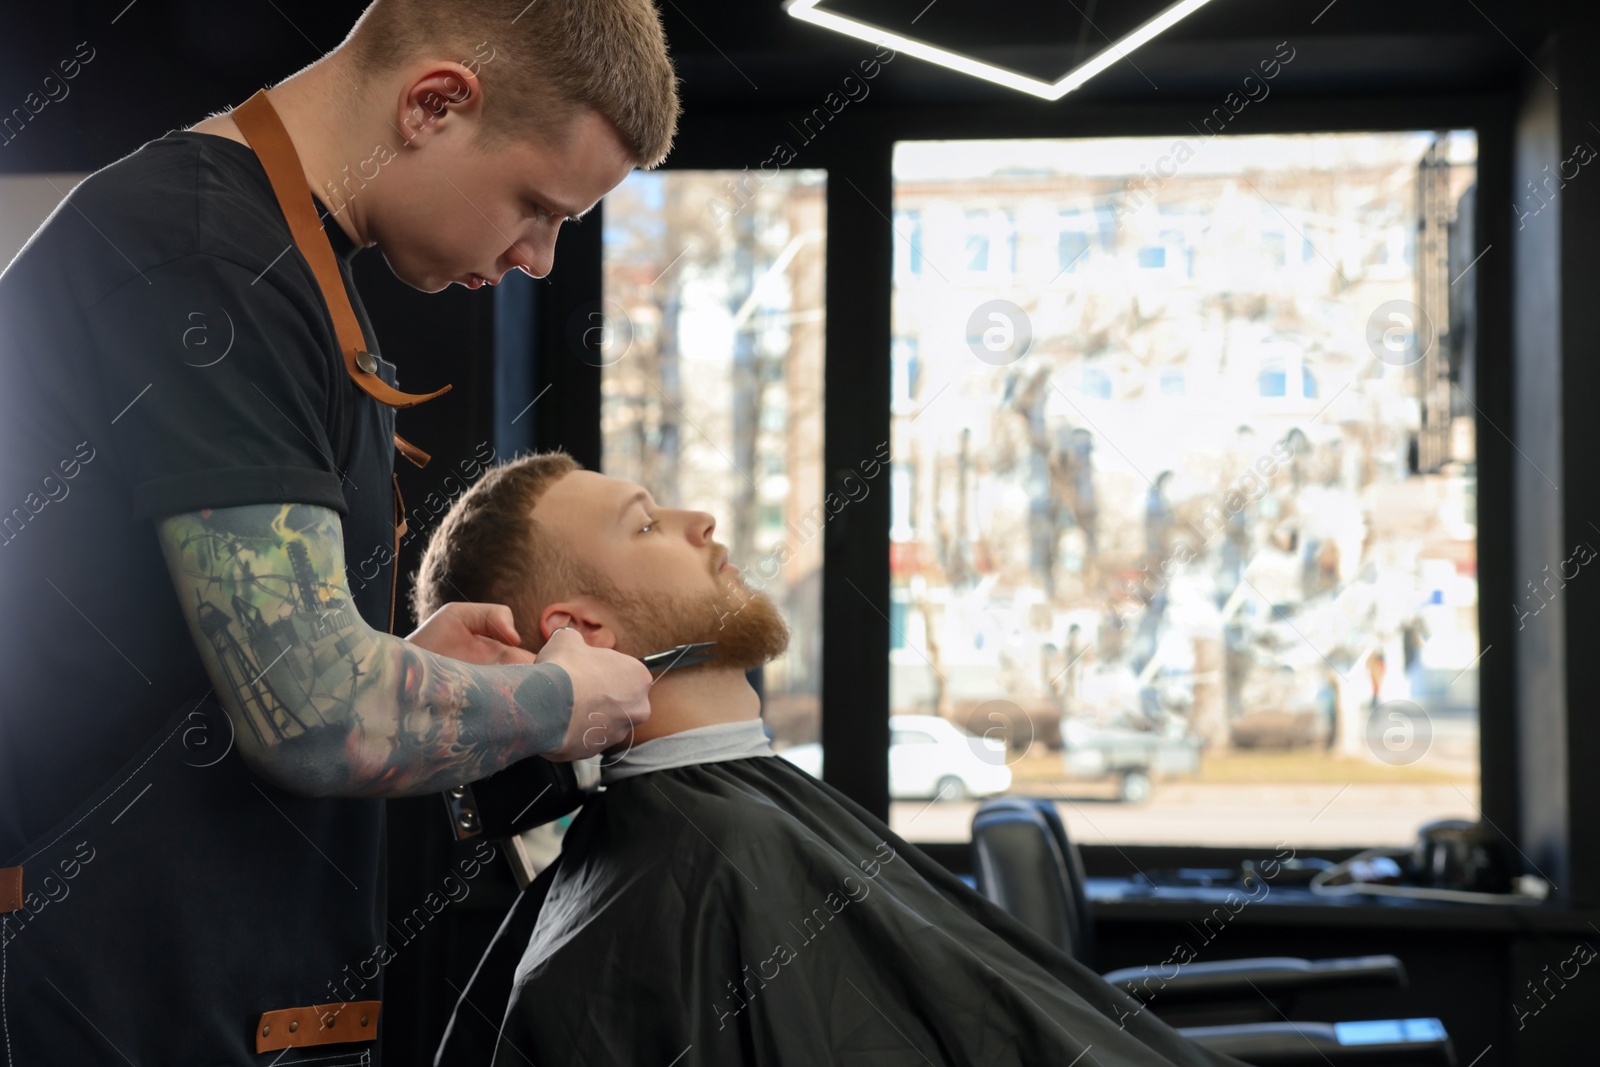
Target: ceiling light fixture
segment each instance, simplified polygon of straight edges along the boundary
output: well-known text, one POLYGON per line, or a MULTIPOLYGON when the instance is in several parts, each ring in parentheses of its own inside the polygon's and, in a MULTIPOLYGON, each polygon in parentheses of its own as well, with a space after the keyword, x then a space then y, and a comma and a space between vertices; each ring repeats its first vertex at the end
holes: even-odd
POLYGON ((945 67, 1048 100, 1057 100, 1204 5, 1210 0, 1181 0, 1105 48, 1054 82, 1046 82, 851 18, 819 9, 820 0, 785 0, 784 8, 792 17, 877 45, 888 45, 898 53, 905 53, 945 67))

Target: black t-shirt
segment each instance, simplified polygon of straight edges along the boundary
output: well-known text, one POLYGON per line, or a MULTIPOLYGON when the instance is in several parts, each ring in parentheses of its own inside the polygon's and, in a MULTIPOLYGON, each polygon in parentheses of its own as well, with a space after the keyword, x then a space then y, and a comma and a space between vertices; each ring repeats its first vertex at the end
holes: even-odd
MULTIPOLYGON (((134 755, 180 704, 196 702, 211 685, 188 630, 155 534, 156 520, 175 513, 256 503, 299 502, 327 506, 341 515, 349 582, 361 617, 380 632, 389 626, 393 533, 392 490, 394 411, 366 395, 348 378, 331 318, 310 269, 296 248, 265 171, 250 147, 220 136, 175 130, 87 177, 55 210, 0 277, 0 769, 0 865, 51 829, 134 755)), ((340 799, 322 832, 380 837, 366 846, 382 850, 382 801, 340 799)), ((349 272, 355 246, 307 188, 328 235, 370 352, 380 351, 349 272)), ((380 361, 380 377, 396 385, 393 363, 380 361)))

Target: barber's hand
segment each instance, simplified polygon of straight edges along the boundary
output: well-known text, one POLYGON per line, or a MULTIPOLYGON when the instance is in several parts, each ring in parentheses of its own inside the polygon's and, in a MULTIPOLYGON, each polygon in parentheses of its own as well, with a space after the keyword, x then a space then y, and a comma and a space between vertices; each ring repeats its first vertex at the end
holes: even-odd
POLYGON ((521 639, 516 630, 511 610, 506 605, 460 602, 450 602, 443 605, 404 640, 432 652, 466 662, 483 665, 504 664, 526 664, 538 662, 537 656, 519 647, 521 639))
POLYGON ((634 725, 645 721, 651 714, 647 696, 653 677, 642 661, 611 649, 589 646, 575 629, 557 629, 540 651, 539 662, 557 664, 569 673, 574 695, 572 715, 562 746, 542 754, 553 761, 569 761, 598 755, 611 746, 628 738, 634 725))

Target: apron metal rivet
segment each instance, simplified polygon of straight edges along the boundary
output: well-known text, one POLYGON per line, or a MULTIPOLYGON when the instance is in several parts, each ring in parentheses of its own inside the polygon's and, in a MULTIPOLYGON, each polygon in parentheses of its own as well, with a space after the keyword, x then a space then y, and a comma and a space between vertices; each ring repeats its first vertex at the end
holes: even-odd
POLYGON ((323 1022, 325 1028, 332 1028, 336 1022, 336 1015, 330 1014, 324 1017, 323 1022))
POLYGON ((263 1037, 270 1036, 270 1025, 263 1026, 261 1033, 263 1037))
POLYGON ((293 1020, 288 1023, 288 1028, 291 1033, 298 1031, 298 1020, 293 1020))
POLYGON ((375 358, 370 352, 363 350, 358 350, 355 357, 356 363, 359 369, 369 374, 374 374, 377 370, 377 363, 375 358))
POLYGON ((360 1025, 364 1027, 368 1025, 369 1017, 365 1015, 363 1015, 360 1020, 360 1025))

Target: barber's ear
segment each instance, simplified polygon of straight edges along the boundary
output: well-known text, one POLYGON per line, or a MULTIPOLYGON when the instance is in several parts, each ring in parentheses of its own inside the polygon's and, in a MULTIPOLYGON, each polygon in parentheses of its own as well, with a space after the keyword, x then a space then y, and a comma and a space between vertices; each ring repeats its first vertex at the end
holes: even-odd
POLYGON ((481 92, 479 81, 469 69, 457 63, 443 63, 408 88, 405 97, 401 102, 400 129, 407 142, 415 145, 419 138, 430 134, 451 105, 464 105, 481 92))

